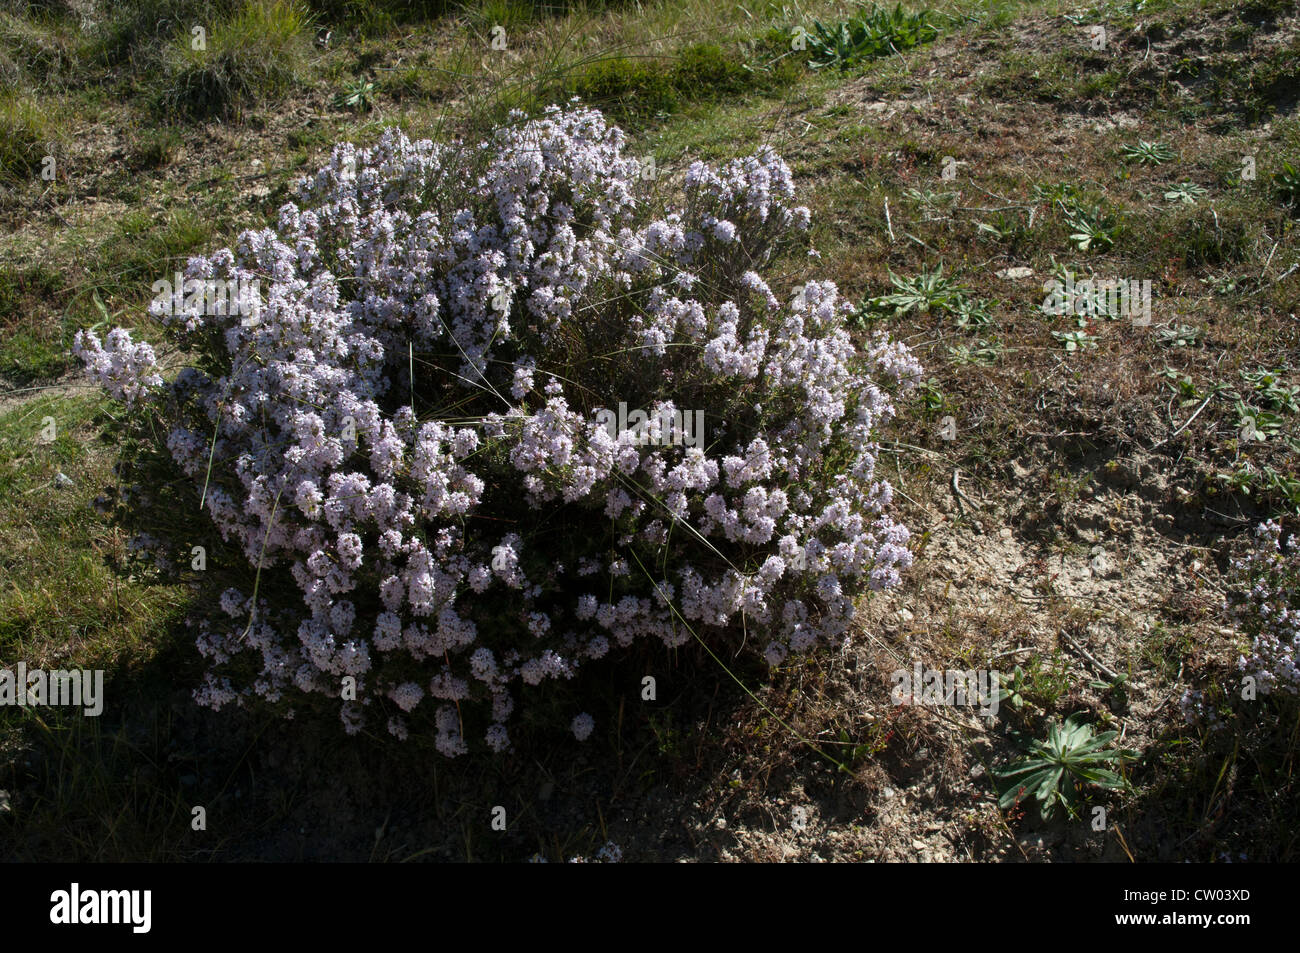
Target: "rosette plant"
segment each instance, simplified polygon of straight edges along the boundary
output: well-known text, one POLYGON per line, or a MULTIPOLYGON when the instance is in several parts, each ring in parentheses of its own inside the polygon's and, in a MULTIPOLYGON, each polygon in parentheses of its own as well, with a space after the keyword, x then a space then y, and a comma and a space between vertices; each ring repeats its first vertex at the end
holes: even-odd
POLYGON ((762 274, 809 227, 809 210, 795 206, 791 171, 770 148, 717 169, 695 162, 671 188, 657 188, 599 113, 576 104, 513 120, 479 145, 414 141, 391 129, 371 148, 337 145, 327 166, 303 181, 273 227, 242 233, 234 247, 188 260, 187 280, 259 284, 252 315, 206 305, 152 310, 186 365, 164 382, 150 347, 115 329, 104 342, 84 331, 75 343, 90 372, 126 404, 132 447, 166 453, 182 482, 135 482, 122 506, 142 531, 136 544, 162 567, 174 564, 203 533, 226 542, 242 576, 195 626, 207 674, 195 697, 206 706, 264 701, 291 713, 311 698, 335 707, 349 733, 378 722, 398 737, 427 730, 448 757, 479 744, 506 751, 511 711, 591 660, 625 652, 636 642, 742 644, 774 663, 847 636, 857 595, 895 585, 910 559, 907 530, 890 516, 891 487, 876 475, 875 434, 920 369, 906 348, 881 337, 854 344, 843 323, 852 308, 828 281, 772 289, 762 274), (688 446, 664 431, 667 419, 703 411, 703 432, 688 446), (622 404, 643 410, 647 425, 611 433, 609 410, 622 404), (161 514, 185 512, 188 522, 161 530, 161 514))

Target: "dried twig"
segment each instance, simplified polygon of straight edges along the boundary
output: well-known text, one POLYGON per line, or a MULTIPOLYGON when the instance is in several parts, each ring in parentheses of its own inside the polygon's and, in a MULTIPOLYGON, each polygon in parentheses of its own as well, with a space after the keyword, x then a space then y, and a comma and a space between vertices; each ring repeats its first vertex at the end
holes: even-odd
POLYGON ((1079 643, 1075 640, 1062 628, 1060 635, 1084 657, 1088 661, 1103 674, 1107 676, 1113 681, 1118 679, 1119 675, 1094 657, 1079 643))
POLYGON ((1173 440, 1189 426, 1203 410, 1216 394, 1210 393, 1187 421, 1176 430, 1168 437, 1152 446, 1152 450, 1156 449, 1173 440))
POLYGON ((950 483, 950 487, 956 499, 960 516, 965 516, 962 504, 963 500, 977 510, 981 508, 981 505, 972 500, 960 489, 959 480, 961 472, 960 469, 954 469, 950 483))

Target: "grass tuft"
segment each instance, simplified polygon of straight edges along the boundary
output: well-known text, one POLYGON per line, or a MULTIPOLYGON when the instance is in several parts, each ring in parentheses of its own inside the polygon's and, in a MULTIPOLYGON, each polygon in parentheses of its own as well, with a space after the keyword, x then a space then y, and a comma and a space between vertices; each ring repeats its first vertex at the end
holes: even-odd
POLYGON ((307 30, 312 18, 297 0, 251 0, 233 16, 214 25, 203 37, 188 31, 176 35, 167 54, 167 77, 159 103, 163 111, 193 118, 239 118, 250 105, 276 99, 289 91, 303 77, 309 43, 307 30))
POLYGON ((33 98, 0 92, 0 181, 16 183, 40 174, 45 156, 49 154, 59 136, 58 128, 50 117, 49 108, 33 98))

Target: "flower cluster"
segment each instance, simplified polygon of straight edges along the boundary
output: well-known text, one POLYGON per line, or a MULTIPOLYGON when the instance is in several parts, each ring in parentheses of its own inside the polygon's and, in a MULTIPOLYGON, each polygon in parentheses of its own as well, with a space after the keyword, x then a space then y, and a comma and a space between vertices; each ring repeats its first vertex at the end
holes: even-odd
POLYGON ((1186 724, 1202 728, 1212 732, 1225 730, 1225 725, 1212 699, 1207 697, 1204 691, 1197 689, 1188 689, 1179 700, 1180 711, 1186 724))
MULTIPOLYGON (((769 149, 718 169, 693 163, 673 205, 652 205, 637 161, 623 155, 623 134, 577 104, 515 121, 475 147, 419 141, 389 129, 371 149, 344 144, 280 211, 276 227, 242 233, 233 249, 188 261, 187 279, 260 282, 267 293, 256 323, 221 314, 157 315, 193 363, 165 385, 152 373, 152 352, 115 330, 107 352, 89 335, 84 356, 91 371, 125 401, 149 400, 168 424, 165 449, 194 486, 208 518, 248 562, 250 585, 227 590, 197 639, 210 671, 197 699, 214 706, 255 696, 287 705, 307 694, 333 698, 349 733, 375 720, 402 739, 423 719, 448 757, 479 743, 506 752, 515 702, 546 682, 571 679, 583 664, 647 639, 673 647, 743 631, 771 663, 847 637, 857 594, 894 585, 910 562, 907 530, 890 518, 891 486, 876 476, 875 432, 893 413, 892 393, 912 386, 921 370, 907 349, 881 337, 857 346, 843 326, 851 307, 830 282, 809 282, 784 302, 759 272, 810 223, 784 162, 769 149), (623 401, 653 413, 702 408, 705 432, 696 447, 611 433, 600 412, 623 401)), ((591 734, 594 720, 582 713, 570 726, 579 740, 591 734)))
POLYGON ((163 378, 154 372, 157 357, 149 344, 141 342, 133 342, 128 331, 118 328, 109 332, 104 343, 91 331, 78 331, 74 338, 74 354, 83 361, 90 375, 114 397, 124 402, 128 408, 151 389, 163 385, 163 378))
MULTIPOLYGON (((622 863, 624 856, 622 849, 612 841, 607 841, 596 853, 593 858, 589 859, 584 855, 578 855, 569 859, 569 863, 622 863)), ((550 863, 543 855, 534 853, 529 859, 528 863, 550 863)))
POLYGON ((1300 669, 1296 666, 1300 651, 1300 549, 1294 536, 1283 544, 1281 526, 1271 521, 1256 528, 1256 546, 1232 564, 1234 588, 1230 592, 1225 609, 1238 628, 1252 639, 1250 654, 1239 658, 1238 667, 1243 675, 1253 677, 1259 693, 1265 695, 1277 692, 1293 695, 1300 694, 1300 669))

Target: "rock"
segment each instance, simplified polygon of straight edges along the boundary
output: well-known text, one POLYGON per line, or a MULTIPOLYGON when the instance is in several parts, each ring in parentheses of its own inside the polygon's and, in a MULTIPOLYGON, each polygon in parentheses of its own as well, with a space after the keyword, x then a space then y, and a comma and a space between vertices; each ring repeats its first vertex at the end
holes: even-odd
POLYGON ((1117 461, 1112 461, 1101 468, 1100 477, 1107 484, 1114 487, 1125 489, 1135 486, 1139 481, 1138 475, 1129 467, 1117 461))
POLYGON ((996 271, 996 275, 1001 278, 1012 280, 1027 278, 1033 276, 1033 269, 1028 267, 1021 266, 1017 266, 996 271))

